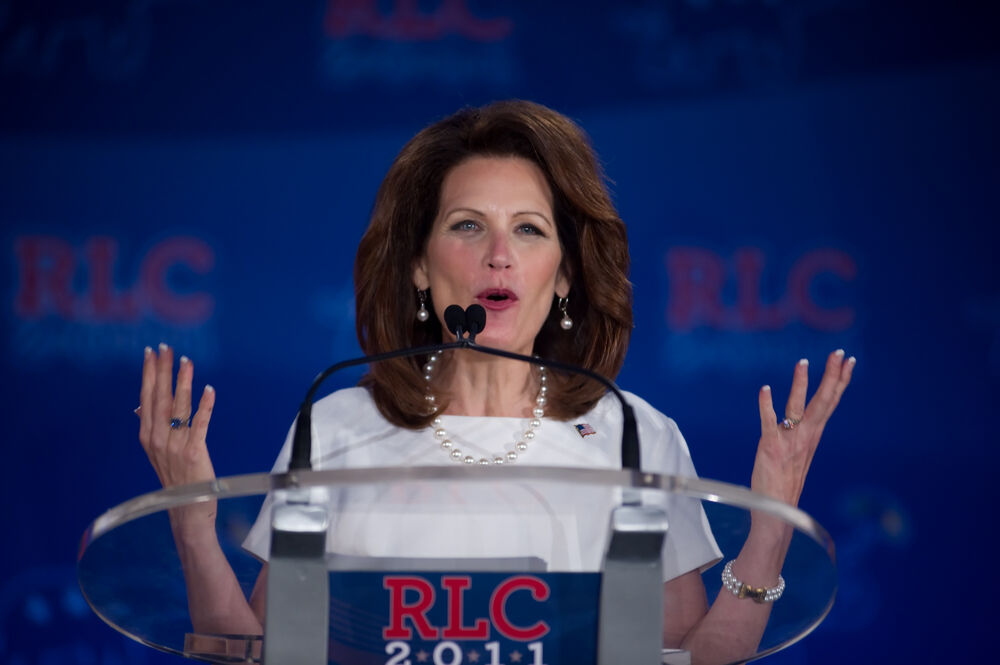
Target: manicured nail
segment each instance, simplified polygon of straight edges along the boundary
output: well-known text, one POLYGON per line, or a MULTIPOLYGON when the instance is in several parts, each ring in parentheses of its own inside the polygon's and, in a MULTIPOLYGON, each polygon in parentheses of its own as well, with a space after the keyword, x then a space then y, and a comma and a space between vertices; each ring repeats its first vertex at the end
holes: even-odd
POLYGON ((211 385, 206 385, 205 388, 205 392, 213 392, 214 394, 215 390, 214 387, 211 385))
POLYGON ((799 366, 808 366, 809 362, 807 358, 803 358, 798 361, 799 366))
POLYGON ((169 348, 167 344, 162 342, 159 344, 159 348, 160 352, 164 352, 168 350, 169 348))
POLYGON ((144 349, 144 356, 147 357, 152 353, 152 348, 148 346, 147 345, 144 349))
POLYGON ((140 416, 141 409, 141 405, 134 409, 134 412, 136 416, 140 416))
POLYGON ((762 390, 769 392, 770 392, 771 389, 769 385, 764 385, 762 388, 762 390))
POLYGON ((837 349, 834 353, 835 355, 839 357, 843 357, 845 353, 844 349, 837 349))
POLYGON ((180 363, 183 364, 190 362, 186 355, 182 355, 180 359, 180 363))
POLYGON ((852 364, 856 363, 856 357, 852 356, 848 358, 848 362, 852 364))

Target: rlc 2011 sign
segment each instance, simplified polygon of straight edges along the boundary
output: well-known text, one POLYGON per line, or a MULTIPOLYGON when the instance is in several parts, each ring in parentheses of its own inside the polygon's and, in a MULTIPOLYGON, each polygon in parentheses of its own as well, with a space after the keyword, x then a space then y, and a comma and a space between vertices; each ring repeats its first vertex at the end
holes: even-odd
POLYGON ((442 626, 434 626, 428 618, 428 613, 435 605, 438 591, 428 580, 415 576, 385 576, 382 586, 389 591, 389 623, 383 628, 382 635, 384 640, 405 640, 413 638, 413 628, 422 640, 485 640, 491 636, 491 624, 504 638, 521 641, 538 640, 550 632, 550 626, 543 620, 517 624, 508 616, 507 603, 512 595, 527 592, 534 601, 543 602, 549 598, 550 588, 542 579, 527 575, 516 575, 500 582, 493 590, 488 601, 487 616, 478 615, 466 625, 464 617, 464 592, 473 584, 469 575, 443 575, 439 581, 446 598, 446 623, 442 626), (412 628, 406 625, 407 618, 412 628))
POLYGON ((357 663, 392 665, 552 665, 559 663, 595 665, 601 575, 597 572, 457 571, 441 572, 337 571, 330 573, 330 662, 342 665, 357 663))

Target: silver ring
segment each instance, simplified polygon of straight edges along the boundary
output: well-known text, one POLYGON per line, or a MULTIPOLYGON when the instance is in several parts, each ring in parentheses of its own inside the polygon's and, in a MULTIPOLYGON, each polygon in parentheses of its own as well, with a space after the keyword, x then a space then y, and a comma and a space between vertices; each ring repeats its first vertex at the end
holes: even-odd
POLYGON ((797 425, 801 423, 801 419, 795 418, 789 418, 787 417, 780 423, 784 429, 790 430, 794 429, 797 425))
POLYGON ((170 423, 170 428, 175 430, 185 428, 189 426, 189 418, 171 418, 170 423))

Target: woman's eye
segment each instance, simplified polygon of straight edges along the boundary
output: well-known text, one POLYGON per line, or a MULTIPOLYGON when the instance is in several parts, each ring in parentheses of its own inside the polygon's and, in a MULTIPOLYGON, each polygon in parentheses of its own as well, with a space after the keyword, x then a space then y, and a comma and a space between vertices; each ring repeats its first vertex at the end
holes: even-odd
POLYGON ((477 222, 473 220, 462 220, 452 225, 452 230, 461 231, 472 231, 476 230, 479 226, 477 222))
POLYGON ((519 226, 518 229, 520 233, 530 235, 537 235, 544 236, 545 234, 537 225, 531 224, 526 223, 519 226))

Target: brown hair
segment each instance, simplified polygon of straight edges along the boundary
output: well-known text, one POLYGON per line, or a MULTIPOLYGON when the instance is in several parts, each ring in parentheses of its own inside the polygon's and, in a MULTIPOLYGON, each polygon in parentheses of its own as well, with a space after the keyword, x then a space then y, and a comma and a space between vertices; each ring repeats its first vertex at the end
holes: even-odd
MULTIPOLYGON (((357 334, 365 354, 441 342, 443 330, 435 316, 423 323, 416 321, 417 299, 412 277, 415 261, 421 256, 438 210, 442 182, 449 171, 470 156, 517 156, 534 162, 546 176, 553 196, 555 218, 566 274, 570 276, 569 313, 575 324, 569 333, 561 329, 558 315, 549 316, 535 339, 535 355, 580 365, 614 379, 623 363, 632 328, 631 285, 628 280, 629 259, 625 226, 611 202, 598 161, 584 132, 568 118, 540 104, 515 100, 462 110, 422 130, 405 145, 390 168, 377 193, 369 226, 360 243, 354 269, 357 334)), ((406 358, 374 364, 360 383, 369 388, 381 413, 392 423, 409 428, 425 427, 433 417, 425 400, 424 358, 406 358)), ((586 412, 603 396, 605 389, 589 379, 551 373, 546 414, 565 420, 586 412)), ((426 309, 434 312, 431 293, 426 309)))

